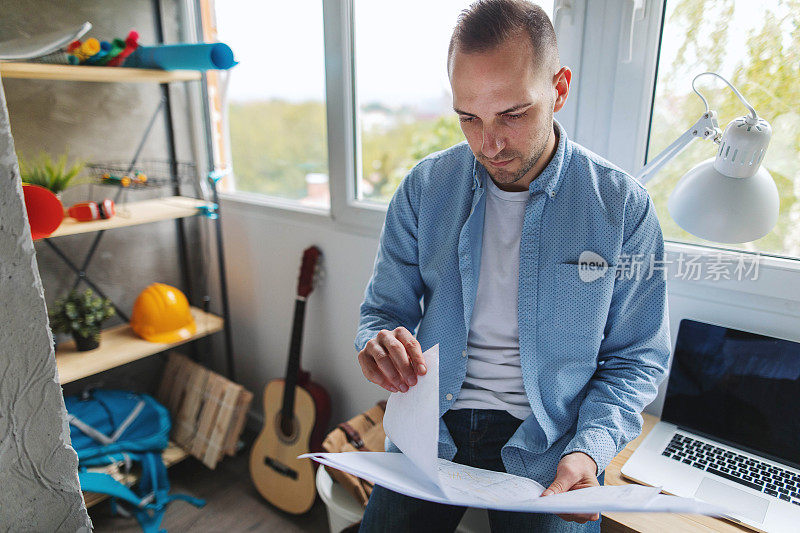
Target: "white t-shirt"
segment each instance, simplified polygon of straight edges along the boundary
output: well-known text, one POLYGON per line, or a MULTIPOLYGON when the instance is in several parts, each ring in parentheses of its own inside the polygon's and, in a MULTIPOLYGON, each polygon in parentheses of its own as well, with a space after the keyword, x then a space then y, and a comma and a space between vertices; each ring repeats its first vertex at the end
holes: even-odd
POLYGON ((529 191, 509 192, 500 189, 488 178, 479 281, 467 342, 467 373, 459 395, 450 409, 489 409, 504 410, 519 419, 524 419, 532 412, 524 389, 520 361, 518 319, 519 248, 525 209, 529 196, 529 191))

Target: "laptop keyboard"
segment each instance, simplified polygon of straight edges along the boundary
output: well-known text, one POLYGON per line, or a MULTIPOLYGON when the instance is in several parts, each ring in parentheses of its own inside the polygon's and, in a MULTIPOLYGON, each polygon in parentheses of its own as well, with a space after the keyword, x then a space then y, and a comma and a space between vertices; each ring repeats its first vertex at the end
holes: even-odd
POLYGON ((676 433, 661 455, 714 474, 788 502, 800 505, 800 475, 784 469, 690 437, 676 433))

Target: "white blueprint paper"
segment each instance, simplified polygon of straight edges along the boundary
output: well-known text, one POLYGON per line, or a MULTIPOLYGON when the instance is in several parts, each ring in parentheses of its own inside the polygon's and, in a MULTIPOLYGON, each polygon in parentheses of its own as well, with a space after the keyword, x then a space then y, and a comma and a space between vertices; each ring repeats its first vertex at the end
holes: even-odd
POLYGON ((439 375, 438 371, 439 349, 438 344, 423 353, 426 362, 427 374, 418 377, 418 382, 405 393, 392 393, 387 402, 383 423, 384 430, 389 438, 411 461, 425 475, 429 477, 434 484, 438 483, 437 470, 439 419, 438 414, 439 375))
POLYGON ((662 495, 658 488, 634 485, 593 487, 540 498, 544 487, 530 479, 502 472, 497 472, 461 465, 438 457, 439 391, 438 368, 438 344, 424 353, 428 370, 407 393, 392 393, 389 398, 383 424, 388 437, 403 453, 374 452, 318 453, 305 454, 299 457, 309 457, 318 462, 350 473, 409 496, 446 504, 504 510, 555 513, 588 513, 614 511, 678 512, 683 513, 718 515, 725 513, 724 509, 694 499, 662 495))

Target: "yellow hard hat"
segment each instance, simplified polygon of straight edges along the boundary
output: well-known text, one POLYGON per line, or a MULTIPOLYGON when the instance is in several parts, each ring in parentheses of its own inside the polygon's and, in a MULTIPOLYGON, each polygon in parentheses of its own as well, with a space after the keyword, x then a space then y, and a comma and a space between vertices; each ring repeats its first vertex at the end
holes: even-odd
POLYGON ((131 327, 136 334, 149 341, 160 343, 172 343, 188 339, 197 332, 196 324, 191 314, 188 301, 184 294, 176 288, 162 283, 153 283, 143 290, 138 296, 134 304, 130 322, 131 327))

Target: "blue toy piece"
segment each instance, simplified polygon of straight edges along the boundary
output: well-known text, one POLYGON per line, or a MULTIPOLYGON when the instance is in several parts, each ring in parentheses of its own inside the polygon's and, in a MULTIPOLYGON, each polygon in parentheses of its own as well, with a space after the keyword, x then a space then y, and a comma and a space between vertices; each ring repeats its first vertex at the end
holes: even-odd
POLYGON ((65 396, 72 445, 79 457, 79 478, 82 490, 106 494, 112 496, 112 510, 118 511, 118 501, 125 502, 125 506, 136 518, 145 533, 161 533, 160 524, 168 504, 178 498, 201 508, 206 503, 202 500, 184 495, 170 495, 166 469, 161 454, 167 446, 171 426, 168 410, 149 395, 125 391, 96 389, 83 396, 65 396), (118 481, 108 474, 87 471, 87 467, 107 465, 118 461, 137 462, 141 464, 141 476, 138 484, 133 490, 118 481))
POLYGON ((181 69, 202 71, 215 69, 224 70, 230 69, 238 63, 234 60, 233 53, 229 46, 223 43, 191 43, 185 44, 146 46, 140 46, 128 57, 124 64, 125 67, 151 68, 169 70, 181 69))
POLYGON ((219 216, 217 212, 218 208, 218 204, 212 203, 204 206, 198 206, 196 209, 198 210, 198 214, 212 220, 216 220, 219 216))

